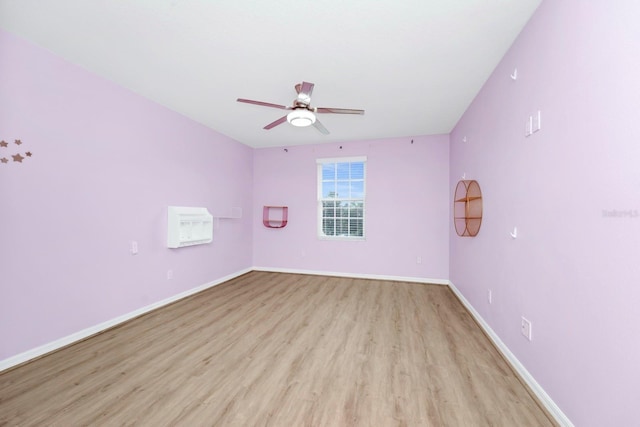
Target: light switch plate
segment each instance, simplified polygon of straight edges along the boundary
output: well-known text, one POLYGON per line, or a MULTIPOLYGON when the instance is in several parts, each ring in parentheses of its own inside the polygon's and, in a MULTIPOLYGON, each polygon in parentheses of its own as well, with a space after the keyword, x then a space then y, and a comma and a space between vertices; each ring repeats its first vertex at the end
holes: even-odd
POLYGON ((530 321, 524 317, 522 317, 521 320, 521 332, 523 336, 525 336, 530 342, 532 339, 532 325, 530 321))
POLYGON ((535 132, 539 131, 541 128, 541 112, 539 109, 536 114, 536 115, 533 116, 532 131, 535 132))

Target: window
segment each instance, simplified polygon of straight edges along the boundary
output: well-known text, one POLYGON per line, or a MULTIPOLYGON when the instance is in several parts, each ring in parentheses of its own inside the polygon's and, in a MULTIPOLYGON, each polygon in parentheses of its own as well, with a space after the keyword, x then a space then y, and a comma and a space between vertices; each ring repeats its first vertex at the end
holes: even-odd
POLYGON ((350 157, 348 158, 318 159, 318 234, 319 238, 354 240, 363 240, 365 236, 364 228, 365 216, 365 195, 366 157, 350 157))

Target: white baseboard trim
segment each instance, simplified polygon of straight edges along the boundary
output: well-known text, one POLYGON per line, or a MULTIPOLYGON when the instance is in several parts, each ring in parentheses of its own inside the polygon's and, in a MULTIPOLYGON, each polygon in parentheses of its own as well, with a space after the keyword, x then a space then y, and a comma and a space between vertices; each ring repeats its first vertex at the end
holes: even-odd
POLYGON ((334 272, 321 271, 298 269, 277 268, 267 267, 257 267, 257 266, 252 269, 258 271, 283 273, 302 274, 327 276, 368 279, 409 282, 442 285, 449 285, 449 280, 445 279, 435 279, 415 277, 378 275, 354 273, 334 272))
POLYGON ((0 361, 0 372, 69 345, 106 330, 117 325, 144 314, 217 285, 252 271, 252 268, 247 268, 178 294, 107 321, 72 334, 38 347, 0 361))
POLYGON ((469 302, 455 286, 452 282, 449 281, 450 288, 486 333, 503 356, 528 386, 548 411, 561 426, 566 427, 574 427, 573 423, 569 419, 555 403, 534 378, 520 362, 488 324, 469 302))

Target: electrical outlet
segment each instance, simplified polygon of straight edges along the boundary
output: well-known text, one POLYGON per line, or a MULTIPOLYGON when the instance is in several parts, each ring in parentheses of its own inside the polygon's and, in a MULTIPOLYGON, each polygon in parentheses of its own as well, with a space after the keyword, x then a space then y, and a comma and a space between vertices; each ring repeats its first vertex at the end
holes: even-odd
POLYGON ((130 241, 130 252, 133 256, 134 255, 138 253, 138 245, 137 241, 132 241, 134 240, 130 241))
POLYGON ((521 316, 521 332, 523 336, 525 336, 530 342, 532 339, 532 323, 527 319, 523 316, 522 318, 521 316))
POLYGON ((490 288, 487 293, 487 299, 489 304, 492 304, 492 291, 490 288))
POLYGON ((169 269, 168 271, 167 269, 167 280, 171 280, 173 277, 173 270, 169 269))
POLYGON ((421 264, 422 263, 422 259, 421 256, 417 256, 416 261, 417 264, 421 264))

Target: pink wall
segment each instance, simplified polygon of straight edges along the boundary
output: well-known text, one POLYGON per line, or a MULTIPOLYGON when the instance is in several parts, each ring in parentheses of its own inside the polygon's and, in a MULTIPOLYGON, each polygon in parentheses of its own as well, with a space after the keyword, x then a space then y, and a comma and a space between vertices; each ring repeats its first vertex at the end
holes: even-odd
POLYGON ((254 266, 261 267, 319 271, 324 272, 398 276, 446 280, 448 276, 448 232, 449 198, 447 189, 449 156, 448 135, 421 137, 405 138, 293 147, 261 149, 254 152, 254 266), (367 156, 366 241, 328 241, 317 239, 317 226, 316 159, 321 157, 367 156), (289 223, 284 229, 268 229, 262 225, 262 209, 264 205, 289 205, 289 223), (421 264, 416 263, 418 255, 423 259, 421 264))
POLYGON ((632 0, 615 2, 566 0, 544 2, 450 135, 391 139, 334 144, 253 150, 95 76, 0 30, 0 137, 11 145, 0 149, 0 158, 28 150, 34 154, 21 163, 0 164, 0 356, 1 360, 254 265, 260 267, 452 280, 575 425, 634 425, 640 367, 640 311, 640 262, 640 178, 639 77, 640 26, 635 23, 640 7, 632 0), (320 241, 316 236, 316 157, 368 156, 367 240, 363 242, 320 241), (220 221, 213 244, 177 250, 165 248, 166 205, 206 206, 213 212, 242 206, 244 218, 220 221), (449 219, 452 192, 462 174, 479 181, 484 193, 485 220, 476 238, 457 238, 449 219), (290 221, 285 229, 273 230, 261 226, 262 205, 289 205, 290 221), (544 128, 527 139, 523 136, 525 118, 541 109, 544 128), (533 322, 533 341, 529 342, 518 332, 522 314, 533 322), (141 252, 133 257, 128 251, 129 240, 137 240, 141 252), (174 270, 174 280, 166 280, 167 269, 174 270), (493 294, 493 304, 486 302, 489 288, 493 294), (508 235, 516 225, 519 238, 508 235), (508 77, 518 67, 518 80, 508 77))
POLYGON ((251 266, 252 153, 251 149, 89 73, 5 32, 0 30, 0 138, 10 142, 10 148, 0 148, 0 158, 29 150, 33 155, 21 163, 0 164, 0 360, 34 348, 251 266), (212 244, 174 250, 166 249, 166 210, 168 205, 205 206, 212 212, 238 205, 246 212, 243 220, 221 220, 212 244), (129 240, 138 240, 139 254, 133 256, 129 252, 129 240), (167 280, 167 269, 173 269, 174 280, 167 280), (22 146, 14 145, 13 139, 22 139, 22 146))
POLYGON ((450 195, 461 174, 478 180, 483 191, 485 215, 481 231, 476 238, 451 237, 450 278, 576 426, 608 426, 637 425, 638 382, 640 378, 640 261, 640 129, 638 125, 640 110, 640 27, 636 21, 640 13, 640 3, 630 0, 616 2, 567 0, 544 2, 451 134, 451 162, 450 195), (539 109, 542 113, 542 130, 525 139, 525 119, 539 109), (519 333, 521 314, 533 321, 533 341, 529 342, 519 333), (487 303, 487 289, 493 290, 493 305, 487 303), (512 81, 509 76, 517 66, 519 79, 512 81), (606 216, 603 211, 621 211, 620 216, 606 216), (514 240, 509 235, 517 225, 519 237, 514 240))

